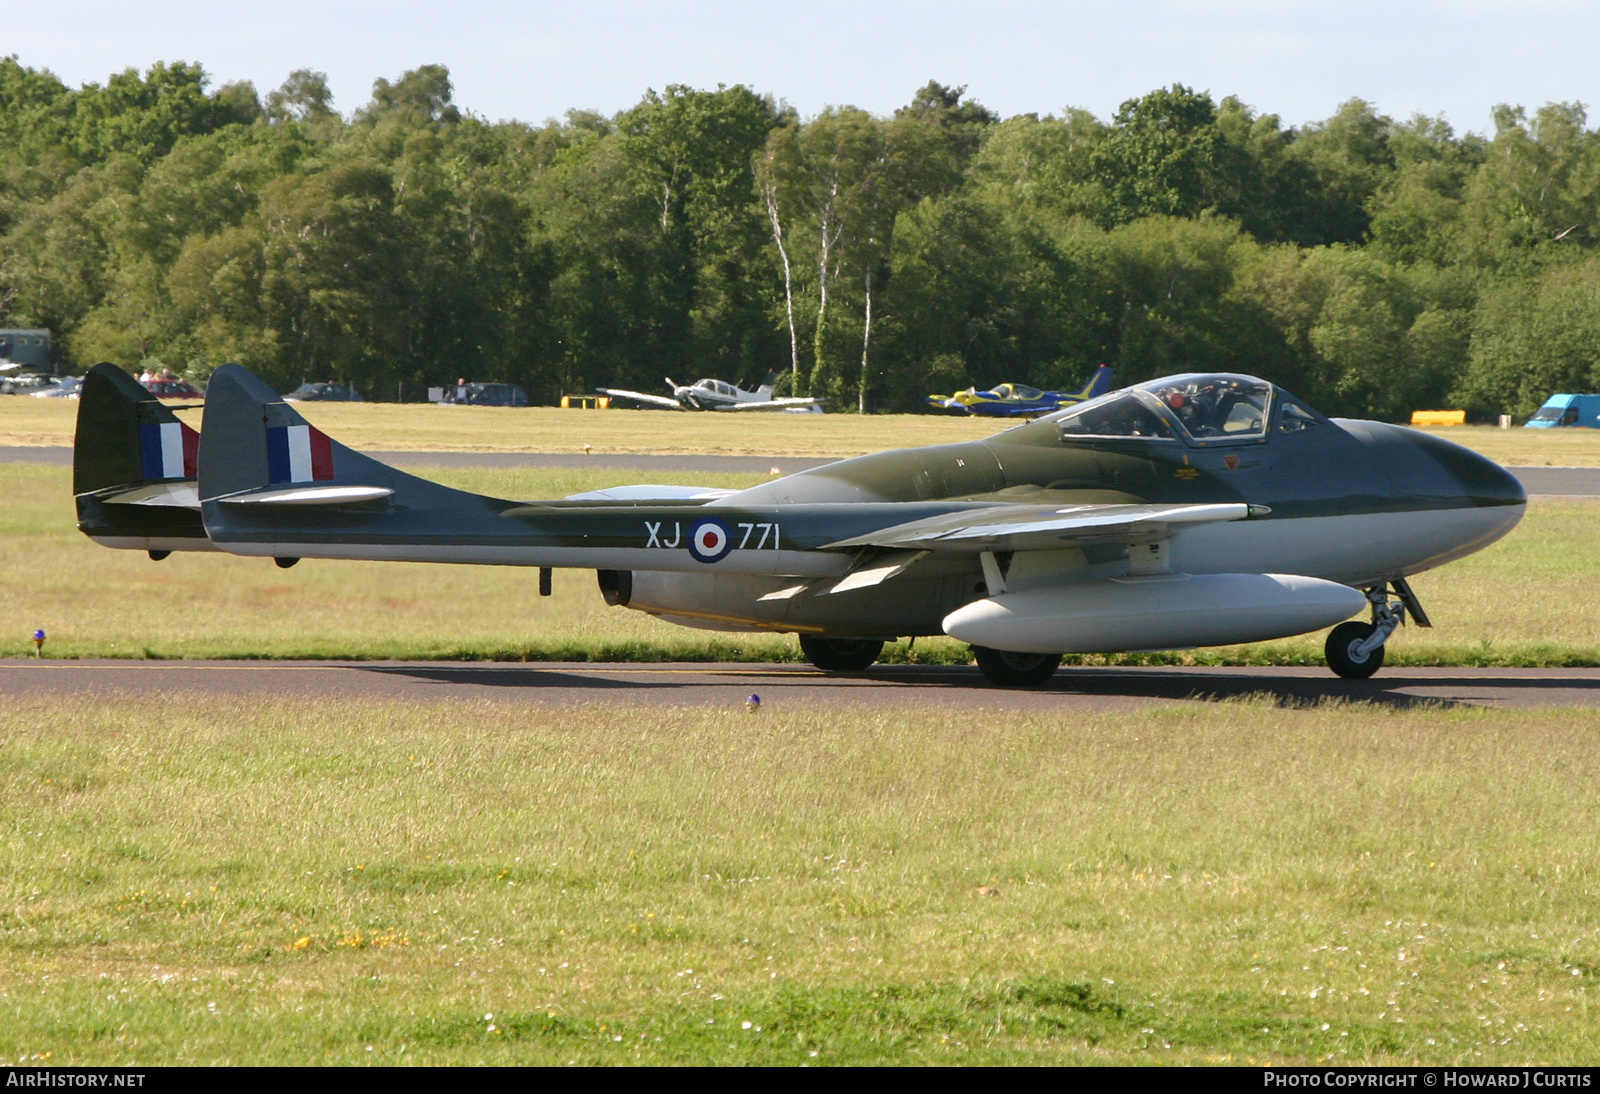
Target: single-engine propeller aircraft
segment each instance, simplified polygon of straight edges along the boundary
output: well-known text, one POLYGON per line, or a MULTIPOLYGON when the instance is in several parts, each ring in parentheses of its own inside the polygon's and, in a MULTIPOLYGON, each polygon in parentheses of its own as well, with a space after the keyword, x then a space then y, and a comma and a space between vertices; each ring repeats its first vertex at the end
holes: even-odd
POLYGON ((1071 392, 1045 391, 1022 384, 1004 383, 983 392, 972 387, 949 396, 931 395, 925 400, 929 405, 948 413, 995 417, 1037 417, 1103 395, 1110 390, 1113 369, 1102 363, 1082 389, 1071 392))
POLYGON ((672 397, 608 388, 596 388, 598 393, 653 408, 679 410, 754 411, 820 408, 825 399, 811 397, 790 397, 773 399, 772 395, 776 381, 776 372, 769 371, 761 386, 752 391, 717 379, 701 379, 690 385, 678 385, 668 376, 664 381, 673 393, 672 397))
POLYGON ((275 559, 283 567, 307 557, 538 566, 544 592, 551 567, 595 568, 606 601, 696 628, 795 632, 811 663, 825 670, 862 670, 896 637, 946 634, 971 644, 982 673, 999 685, 1037 685, 1050 677, 1064 654, 1156 650, 1262 641, 1334 626, 1324 649, 1331 669, 1344 677, 1368 677, 1382 664, 1385 640, 1407 619, 1430 626, 1407 578, 1479 550, 1511 531, 1525 511, 1525 492, 1509 472, 1469 450, 1429 434, 1375 422, 1328 419, 1281 388, 1244 374, 1187 374, 1149 381, 975 441, 887 452, 844 460, 734 492, 642 486, 522 503, 451 489, 396 470, 327 438, 248 370, 227 364, 210 380, 194 475, 188 429, 103 365, 89 371, 80 405, 75 475, 80 528, 102 544, 165 553, 190 546, 275 559))

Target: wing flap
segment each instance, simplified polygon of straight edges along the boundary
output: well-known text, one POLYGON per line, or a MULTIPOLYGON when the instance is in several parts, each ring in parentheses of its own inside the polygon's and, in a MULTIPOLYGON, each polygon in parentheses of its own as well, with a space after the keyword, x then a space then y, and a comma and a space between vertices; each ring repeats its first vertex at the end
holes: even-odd
POLYGON ((1102 542, 1138 543, 1167 538, 1180 526, 1246 519, 1270 512, 1266 507, 1235 503, 1183 505, 1111 504, 1068 506, 1009 505, 942 515, 892 527, 827 545, 827 549, 874 547, 904 550, 983 552, 1048 549, 1102 542))
POLYGON ((916 550, 895 553, 865 568, 854 570, 846 575, 825 592, 831 595, 876 586, 908 569, 911 565, 928 554, 927 550, 916 550))

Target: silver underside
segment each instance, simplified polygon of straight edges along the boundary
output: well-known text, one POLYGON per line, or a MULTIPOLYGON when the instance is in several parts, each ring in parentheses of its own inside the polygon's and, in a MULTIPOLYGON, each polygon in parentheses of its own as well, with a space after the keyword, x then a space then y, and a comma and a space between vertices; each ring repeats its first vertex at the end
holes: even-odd
POLYGON ((134 537, 112 536, 89 536, 94 542, 103 546, 118 549, 148 551, 217 551, 221 549, 207 539, 195 537, 134 537))
MULTIPOLYGON (((1313 577, 1358 588, 1425 571, 1480 550, 1511 530, 1523 514, 1523 506, 1487 507, 1212 524, 1182 530, 1170 540, 1170 569, 1188 574, 1273 573, 1313 577)), ((686 625, 717 629, 786 630, 847 635, 942 634, 944 616, 988 594, 977 560, 968 556, 960 562, 935 555, 872 587, 835 591, 847 583, 828 577, 801 582, 777 576, 698 572, 634 572, 632 607, 686 625)), ((1014 591, 1105 581, 1128 575, 1127 557, 1090 566, 1076 551, 1020 552, 1011 559, 1014 591)))

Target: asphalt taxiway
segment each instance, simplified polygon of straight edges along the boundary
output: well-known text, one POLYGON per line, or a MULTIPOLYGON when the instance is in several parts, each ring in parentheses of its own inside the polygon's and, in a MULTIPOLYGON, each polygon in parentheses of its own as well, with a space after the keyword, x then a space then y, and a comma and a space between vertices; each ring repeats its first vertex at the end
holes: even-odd
POLYGON ((186 694, 263 697, 375 699, 405 702, 489 700, 546 708, 566 708, 591 703, 741 708, 749 694, 761 695, 763 709, 832 706, 860 706, 909 711, 921 709, 980 709, 1062 713, 1122 709, 1176 701, 1213 702, 1258 695, 1293 705, 1339 700, 1402 707, 1430 704, 1515 709, 1543 707, 1600 709, 1600 669, 1393 668, 1367 681, 1342 680, 1320 667, 1257 667, 1064 668, 1041 689, 1009 689, 990 686, 974 667, 887 665, 859 674, 824 674, 801 664, 702 664, 359 662, 93 661, 0 660, 0 699, 64 694, 147 696, 186 694))

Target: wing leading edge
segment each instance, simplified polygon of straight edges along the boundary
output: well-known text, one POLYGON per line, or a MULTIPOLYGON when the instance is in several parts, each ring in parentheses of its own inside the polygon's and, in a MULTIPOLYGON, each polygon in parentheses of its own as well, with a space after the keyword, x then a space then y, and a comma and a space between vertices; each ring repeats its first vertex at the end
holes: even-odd
POLYGON ((1269 508, 1238 503, 1181 505, 1121 504, 1069 506, 1009 505, 944 514, 886 528, 829 544, 825 549, 877 548, 974 553, 1054 549, 1100 542, 1143 543, 1167 538, 1184 526, 1240 520, 1268 514, 1269 508))
POLYGON ((656 395, 619 389, 595 388, 598 393, 612 397, 641 403, 654 407, 671 410, 682 411, 686 409, 677 399, 656 395))

